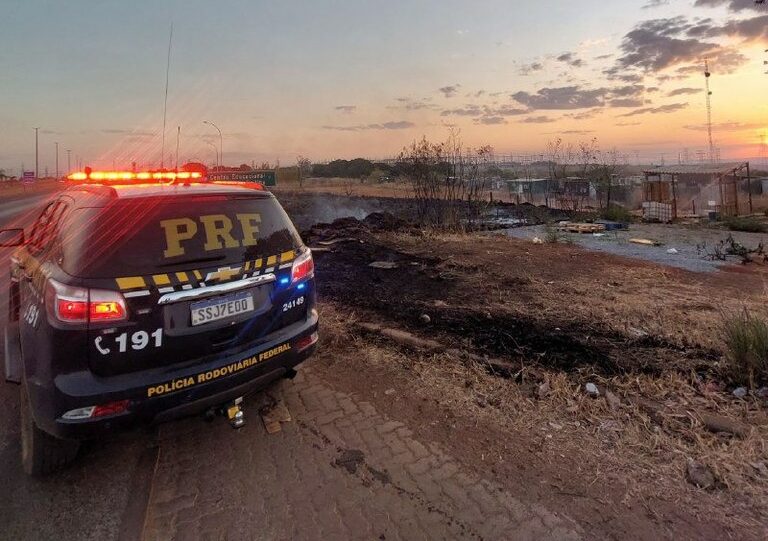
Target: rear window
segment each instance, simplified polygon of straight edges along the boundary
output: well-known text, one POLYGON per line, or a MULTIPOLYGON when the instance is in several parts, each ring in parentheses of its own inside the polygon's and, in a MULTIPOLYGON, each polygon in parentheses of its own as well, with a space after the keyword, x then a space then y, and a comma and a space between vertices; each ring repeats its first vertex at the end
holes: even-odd
POLYGON ((105 207, 75 209, 68 217, 62 232, 62 268, 71 275, 87 278, 107 278, 179 271, 240 263, 297 249, 301 246, 301 240, 287 215, 277 201, 271 196, 250 196, 236 197, 226 196, 165 197, 117 200, 105 207))

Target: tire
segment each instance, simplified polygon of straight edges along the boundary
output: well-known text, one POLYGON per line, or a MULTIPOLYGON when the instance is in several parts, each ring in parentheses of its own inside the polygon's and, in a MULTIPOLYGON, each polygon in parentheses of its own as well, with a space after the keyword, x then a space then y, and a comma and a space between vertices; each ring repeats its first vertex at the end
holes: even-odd
POLYGON ((77 455, 80 442, 56 438, 41 430, 34 422, 25 381, 21 384, 20 399, 21 435, 21 454, 23 468, 26 473, 33 476, 40 476, 49 474, 61 469, 74 460, 77 455))

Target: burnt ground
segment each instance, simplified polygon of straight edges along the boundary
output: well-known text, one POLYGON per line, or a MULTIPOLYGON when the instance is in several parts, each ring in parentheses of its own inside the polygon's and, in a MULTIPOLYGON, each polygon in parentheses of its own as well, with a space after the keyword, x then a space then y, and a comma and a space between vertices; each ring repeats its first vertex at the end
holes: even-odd
POLYGON ((328 224, 317 224, 302 234, 314 251, 324 327, 320 362, 337 384, 363 396, 445 445, 480 471, 521 487, 549 507, 563 510, 589 527, 596 538, 763 538, 768 517, 768 481, 753 469, 768 457, 762 442, 768 434, 767 404, 756 399, 743 401, 733 398, 722 368, 723 352, 720 337, 723 314, 748 307, 763 315, 764 275, 747 271, 701 274, 589 251, 568 244, 540 245, 489 233, 459 235, 424 232, 386 214, 376 213, 363 220, 347 218, 328 224), (446 352, 427 351, 366 329, 371 322, 445 345, 446 352), (715 412, 748 427, 743 438, 706 430, 700 416, 715 412), (714 472, 716 488, 697 489, 686 480, 687 459, 700 461, 714 472), (600 399, 589 399, 583 388, 588 381, 599 386, 600 399), (510 370, 496 371, 494 365, 474 362, 482 358, 500 360, 510 370), (370 267, 372 262, 390 262, 394 268, 370 267), (613 392, 614 404, 603 398, 606 390, 613 392))
MULTIPOLYGON (((406 327, 431 336, 439 335, 441 341, 456 347, 467 347, 477 354, 504 358, 523 364, 535 363, 551 369, 592 373, 609 376, 636 373, 659 375, 669 370, 711 372, 721 354, 710 348, 694 345, 677 345, 660 336, 632 336, 604 326, 600 321, 571 318, 565 306, 560 313, 528 313, 516 309, 516 305, 530 305, 535 295, 527 286, 531 281, 525 269, 511 262, 497 275, 487 273, 488 264, 499 259, 495 254, 474 253, 458 261, 455 253, 431 254, 434 241, 418 229, 407 230, 408 241, 404 247, 391 236, 376 236, 376 232, 402 230, 404 224, 380 214, 374 214, 364 222, 344 218, 328 225, 320 224, 305 234, 307 242, 348 238, 356 240, 336 243, 331 251, 317 254, 319 293, 324 299, 375 314, 381 321, 406 327), (393 262, 397 269, 380 269, 369 266, 374 261, 393 262), (503 295, 514 297, 514 302, 500 303, 494 297, 501 291, 503 295), (429 255, 411 249, 419 245, 426 247, 429 255), (425 312, 431 317, 428 326, 420 321, 425 312)), ((501 243, 500 238, 478 240, 488 244, 501 243)))

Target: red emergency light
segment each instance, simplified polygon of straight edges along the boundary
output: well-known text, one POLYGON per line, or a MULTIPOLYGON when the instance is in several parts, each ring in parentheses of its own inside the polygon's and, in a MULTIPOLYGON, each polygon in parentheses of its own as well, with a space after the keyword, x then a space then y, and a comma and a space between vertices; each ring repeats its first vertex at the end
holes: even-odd
POLYGON ((201 179, 204 175, 199 172, 177 171, 145 171, 141 172, 123 171, 92 171, 87 168, 84 172, 78 172, 68 175, 68 180, 75 181, 88 181, 88 180, 100 182, 105 181, 125 182, 134 181, 161 181, 194 180, 201 179))

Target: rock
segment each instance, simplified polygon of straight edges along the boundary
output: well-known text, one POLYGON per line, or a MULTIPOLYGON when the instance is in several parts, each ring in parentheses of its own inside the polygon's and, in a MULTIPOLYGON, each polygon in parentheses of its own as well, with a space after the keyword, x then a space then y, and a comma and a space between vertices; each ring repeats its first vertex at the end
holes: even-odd
POLYGON ((532 240, 533 243, 536 244, 543 244, 543 240, 542 239, 538 237, 534 237, 532 240))
POLYGON ((390 388, 384 391, 384 393, 385 395, 389 396, 394 394, 395 393, 395 389, 394 388, 390 388))
POLYGON ((431 320, 430 316, 426 314, 422 314, 419 318, 420 322, 424 324, 428 324, 432 321, 431 320))
POLYGON ((673 248, 671 248, 667 250, 668 255, 669 254, 673 254, 671 255, 677 254, 679 253, 677 249, 673 248))
POLYGON ((702 422, 708 430, 714 433, 726 433, 741 437, 746 436, 749 431, 748 426, 736 420, 722 416, 708 413, 702 413, 701 418, 702 422))
POLYGON ((587 383, 585 386, 585 390, 592 398, 600 396, 600 393, 598 388, 595 384, 591 383, 587 383))
POLYGON ((689 482, 700 488, 707 489, 714 488, 715 484, 715 479, 714 475, 709 467, 703 464, 697 462, 689 458, 687 466, 687 475, 689 482))
POLYGON ((545 398, 550 394, 551 390, 550 386, 548 382, 544 382, 539 385, 537 389, 537 396, 540 400, 545 398))
POLYGON ((663 405, 653 400, 640 397, 634 397, 629 400, 652 420, 656 425, 663 425, 663 417, 661 412, 663 405))
POLYGON ((763 387, 756 391, 756 396, 760 398, 767 399, 768 399, 768 387, 763 387))
POLYGON ((607 403, 611 410, 615 411, 619 409, 621 405, 621 400, 613 393, 609 390, 605 390, 605 398, 607 403))
POLYGON ((748 391, 746 387, 738 387, 732 392, 733 396, 737 398, 742 399, 746 397, 748 393, 748 391))
POLYGON ((442 300, 435 300, 433 304, 434 307, 443 308, 448 307, 448 303, 442 300))

